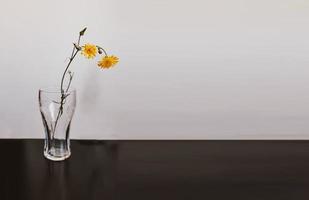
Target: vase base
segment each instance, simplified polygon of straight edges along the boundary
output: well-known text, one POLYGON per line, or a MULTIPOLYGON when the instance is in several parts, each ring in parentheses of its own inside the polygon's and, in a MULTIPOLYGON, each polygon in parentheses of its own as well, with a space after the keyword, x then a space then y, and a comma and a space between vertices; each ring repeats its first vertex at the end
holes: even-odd
POLYGON ((59 153, 58 149, 54 149, 48 152, 46 151, 44 151, 44 154, 45 158, 46 158, 53 161, 62 161, 68 159, 70 157, 71 153, 70 151, 66 151, 66 152, 61 151, 61 153, 59 153))

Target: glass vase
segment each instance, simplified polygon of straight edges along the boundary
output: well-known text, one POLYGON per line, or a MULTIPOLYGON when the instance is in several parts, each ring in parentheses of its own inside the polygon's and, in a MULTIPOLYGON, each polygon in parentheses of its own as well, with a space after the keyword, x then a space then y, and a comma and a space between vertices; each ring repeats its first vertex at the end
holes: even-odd
POLYGON ((74 89, 68 90, 61 92, 60 88, 54 87, 49 88, 39 89, 39 105, 43 123, 45 132, 44 156, 50 160, 57 161, 61 161, 66 159, 70 157, 71 153, 70 146, 70 127, 73 115, 75 110, 76 104, 76 90, 74 89))

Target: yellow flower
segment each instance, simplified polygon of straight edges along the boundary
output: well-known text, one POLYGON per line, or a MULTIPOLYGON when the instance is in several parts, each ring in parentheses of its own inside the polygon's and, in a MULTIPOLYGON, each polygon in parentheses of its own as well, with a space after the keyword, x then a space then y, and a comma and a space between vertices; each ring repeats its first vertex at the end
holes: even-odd
POLYGON ((87 59, 93 58, 95 57, 97 53, 97 49, 96 45, 88 44, 84 44, 86 45, 82 46, 82 52, 81 50, 82 55, 83 55, 87 58, 89 58, 87 59))
POLYGON ((98 66, 103 69, 108 69, 112 67, 116 64, 118 63, 119 59, 118 57, 111 55, 113 56, 108 56, 102 57, 102 59, 98 62, 98 66))

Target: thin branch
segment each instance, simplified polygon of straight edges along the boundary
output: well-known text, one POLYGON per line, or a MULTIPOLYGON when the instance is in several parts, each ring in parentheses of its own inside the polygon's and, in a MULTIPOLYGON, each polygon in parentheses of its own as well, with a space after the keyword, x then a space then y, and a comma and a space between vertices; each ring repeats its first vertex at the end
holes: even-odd
POLYGON ((104 52, 105 56, 109 56, 108 55, 104 48, 103 48, 99 46, 97 46, 97 47, 99 51, 102 50, 104 52))

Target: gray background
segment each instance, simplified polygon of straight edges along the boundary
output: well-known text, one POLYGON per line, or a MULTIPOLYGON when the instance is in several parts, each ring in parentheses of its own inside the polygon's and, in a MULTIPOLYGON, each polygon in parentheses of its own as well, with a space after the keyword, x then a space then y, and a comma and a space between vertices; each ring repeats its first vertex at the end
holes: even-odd
POLYGON ((0 137, 36 137, 40 138, 44 136, 37 100, 38 88, 59 83, 71 46, 81 28, 88 26, 88 32, 82 41, 102 44, 110 53, 120 56, 120 63, 115 69, 102 71, 96 66, 96 60, 89 61, 80 56, 75 61, 72 68, 75 73, 74 86, 78 92, 78 106, 73 121, 72 138, 127 139, 309 139, 309 129, 308 124, 309 114, 309 2, 304 0, 219 0, 215 1, 203 0, 132 0, 128 1, 122 0, 55 0, 51 1, 33 0, 22 1, 14 0, 7 1, 1 0, 0 13, 0 115, 0 137))

